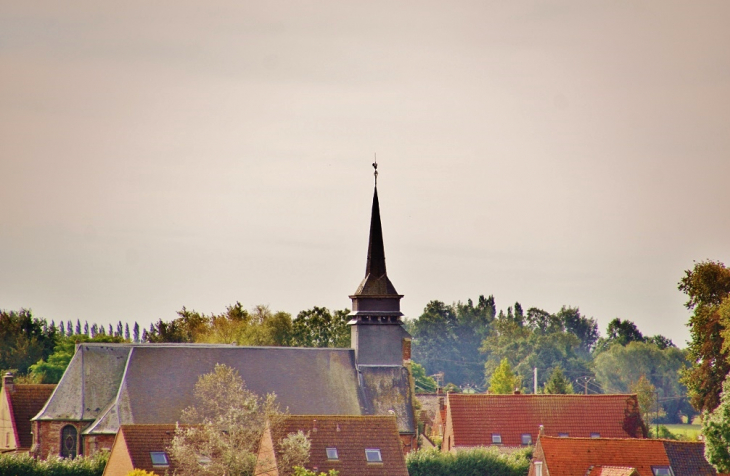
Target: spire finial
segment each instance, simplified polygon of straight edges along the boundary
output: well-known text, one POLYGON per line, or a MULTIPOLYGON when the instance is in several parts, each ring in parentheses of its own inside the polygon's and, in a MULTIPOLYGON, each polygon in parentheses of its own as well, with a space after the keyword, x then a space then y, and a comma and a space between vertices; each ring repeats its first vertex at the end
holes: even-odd
POLYGON ((374 169, 375 186, 377 187, 377 179, 378 175, 377 166, 378 166, 377 161, 377 155, 378 154, 374 153, 375 160, 373 164, 372 165, 374 169))

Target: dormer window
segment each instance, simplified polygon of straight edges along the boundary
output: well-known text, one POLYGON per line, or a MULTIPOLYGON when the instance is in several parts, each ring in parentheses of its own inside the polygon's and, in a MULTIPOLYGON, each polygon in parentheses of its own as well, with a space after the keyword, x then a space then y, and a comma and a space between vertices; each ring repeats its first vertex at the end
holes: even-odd
POLYGON ((366 449, 365 452, 367 462, 374 463, 378 463, 382 462, 382 458, 381 454, 380 449, 366 449))
POLYGON ((327 449, 326 447, 326 452, 328 460, 339 460, 337 448, 333 447, 328 447, 327 449))
POLYGON ((164 452, 150 452, 153 467, 154 466, 169 466, 169 460, 167 454, 164 452))
POLYGON ((670 466, 652 466, 652 471, 654 475, 655 476, 674 476, 670 466))
POLYGON ((492 444, 497 445, 501 445, 502 443, 502 441, 501 434, 492 434, 492 444))
POLYGON ((532 438, 531 434, 527 433, 528 434, 522 434, 521 437, 521 441, 522 445, 531 445, 532 443, 532 438))

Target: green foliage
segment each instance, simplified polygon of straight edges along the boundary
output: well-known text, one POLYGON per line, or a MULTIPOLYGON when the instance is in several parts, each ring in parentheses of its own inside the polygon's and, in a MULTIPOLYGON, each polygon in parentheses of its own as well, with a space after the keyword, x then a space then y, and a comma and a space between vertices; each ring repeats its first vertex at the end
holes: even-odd
POLYGON ((517 390, 521 390, 522 384, 522 378, 519 376, 514 374, 507 358, 504 358, 492 374, 490 381, 489 392, 496 394, 510 394, 517 389, 517 390))
MULTIPOLYGON (((179 420, 189 426, 177 426, 169 451, 178 468, 178 475, 212 476, 222 474, 235 475, 252 475, 256 466, 258 446, 266 426, 276 432, 284 418, 275 401, 275 395, 270 394, 263 398, 248 390, 237 371, 223 364, 216 364, 214 371, 199 378, 194 391, 194 405, 185 409, 179 420), (201 457, 210 461, 204 465, 200 464, 201 457)), ((309 440, 303 435, 293 434, 282 448, 284 452, 283 460, 294 466, 303 464, 309 456, 309 440)), ((282 469, 287 472, 291 467, 282 469)))
POLYGON ((648 424, 651 420, 652 411, 655 407, 656 403, 655 386, 647 379, 645 375, 641 375, 639 379, 630 386, 630 392, 636 393, 643 421, 648 424))
POLYGON ((703 418, 703 424, 702 428, 705 441, 705 455, 708 461, 717 469, 718 473, 730 473, 730 376, 728 376, 723 383, 723 391, 721 395, 719 405, 711 412, 705 412, 703 418))
MULTIPOLYGON (((625 346, 615 345, 596 356, 593 362, 593 366, 597 381, 605 393, 626 393, 630 391, 632 385, 640 379, 642 375, 646 376, 651 384, 657 388, 661 394, 663 411, 666 415, 666 421, 673 423, 680 423, 682 414, 690 418, 694 415, 694 411, 686 398, 681 398, 686 395, 686 389, 679 380, 679 373, 690 365, 686 357, 686 351, 673 347, 661 349, 652 343, 634 341, 625 346)), ((642 407, 642 412, 649 410, 642 407)))
POLYGON ((237 302, 233 305, 227 306, 225 312, 218 314, 205 315, 196 311, 188 311, 185 307, 177 313, 179 317, 169 322, 159 321, 151 326, 150 331, 146 333, 147 340, 154 343, 167 342, 187 342, 248 345, 257 346, 281 346, 290 345, 292 330, 291 316, 284 312, 273 312, 266 306, 260 305, 253 308, 251 312, 243 308, 241 302, 237 302))
POLYGON ((109 452, 101 451, 89 457, 80 456, 73 459, 64 459, 56 457, 51 457, 46 460, 38 460, 26 454, 0 454, 0 476, 101 476, 109 457, 109 452))
POLYGON ((493 296, 480 296, 476 305, 470 299, 466 303, 458 302, 448 306, 440 301, 430 301, 418 319, 409 323, 408 328, 413 337, 413 358, 423 365, 428 375, 444 372, 444 381, 453 382, 457 385, 481 385, 483 381, 483 367, 486 357, 479 350, 483 339, 489 334, 491 323, 494 319, 496 310, 493 296))
POLYGON ((349 311, 345 309, 341 310, 336 310, 332 313, 326 308, 315 307, 309 310, 301 311, 293 322, 291 345, 305 347, 324 347, 345 348, 350 347, 350 329, 347 323, 349 319, 349 311))
POLYGON ((588 376, 592 375, 589 365, 590 354, 589 350, 595 341, 597 330, 594 320, 581 316, 577 308, 567 308, 563 307, 560 312, 552 315, 542 310, 534 308, 529 309, 524 319, 519 318, 520 313, 512 314, 510 309, 506 315, 501 313, 492 325, 492 333, 483 341, 482 350, 489 355, 485 368, 485 378, 489 380, 502 360, 507 359, 514 365, 514 372, 520 376, 523 381, 531 381, 534 367, 541 369, 538 375, 538 385, 543 387, 555 366, 560 366, 565 374, 572 376, 588 376), (586 340, 582 341, 577 335, 567 330, 568 326, 567 322, 572 322, 572 328, 584 328, 583 334, 586 340))
POLYGON ((667 426, 663 425, 658 425, 658 429, 653 426, 649 428, 649 438, 659 439, 680 440, 680 436, 677 435, 671 432, 667 426))
POLYGON ((682 382, 686 385, 692 405, 700 411, 712 411, 719 405, 723 382, 730 371, 730 349, 724 344, 730 321, 730 271, 723 263, 708 260, 695 264, 693 269, 685 271, 685 275, 678 284, 678 289, 689 296, 685 306, 694 312, 689 321, 691 339, 688 346, 689 359, 694 365, 682 373, 682 382))
POLYGON ((333 469, 332 469, 327 473, 322 472, 318 473, 306 469, 300 466, 295 466, 293 474, 295 476, 338 476, 339 472, 333 469))
POLYGON ((41 359, 47 358, 51 353, 55 344, 57 335, 54 327, 48 328, 44 319, 33 318, 30 310, 22 309, 18 311, 10 311, 0 310, 0 370, 14 370, 20 375, 25 375, 31 365, 41 359))
POLYGON ((435 393, 438 388, 437 382, 431 377, 427 376, 424 367, 416 362, 411 362, 411 369, 415 384, 415 389, 417 393, 435 393))
POLYGON ((122 337, 103 335, 98 335, 92 338, 83 334, 66 337, 59 337, 53 352, 46 360, 40 360, 29 368, 30 374, 36 383, 58 383, 75 353, 75 346, 80 343, 87 342, 97 342, 116 343, 125 342, 122 337))
POLYGON ((574 390, 571 381, 565 377, 562 369, 559 365, 554 368, 550 377, 544 387, 544 393, 549 394, 573 394, 574 390))
POLYGON ((140 469, 134 469, 134 470, 130 472, 125 476, 155 476, 155 473, 150 472, 140 469))
POLYGON ((410 476, 451 476, 455 475, 464 476, 523 476, 528 473, 530 461, 532 456, 532 448, 521 449, 508 453, 500 453, 497 448, 476 448, 453 453, 443 453, 436 449, 422 450, 409 453, 406 458, 407 469, 410 476))

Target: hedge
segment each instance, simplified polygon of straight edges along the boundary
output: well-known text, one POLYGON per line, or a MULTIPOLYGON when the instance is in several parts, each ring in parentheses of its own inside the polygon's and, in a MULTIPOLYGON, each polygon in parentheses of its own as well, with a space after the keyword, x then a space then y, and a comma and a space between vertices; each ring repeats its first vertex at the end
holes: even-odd
POLYGON ((102 476, 109 455, 108 451, 101 451, 90 457, 80 456, 74 459, 64 459, 57 457, 53 457, 46 460, 37 460, 26 454, 0 454, 0 476, 102 476))
POLYGON ((519 449, 508 453, 501 453, 496 447, 461 450, 454 454, 441 452, 437 449, 420 450, 409 454, 406 459, 409 476, 524 476, 528 474, 530 462, 532 455, 532 448, 519 449))

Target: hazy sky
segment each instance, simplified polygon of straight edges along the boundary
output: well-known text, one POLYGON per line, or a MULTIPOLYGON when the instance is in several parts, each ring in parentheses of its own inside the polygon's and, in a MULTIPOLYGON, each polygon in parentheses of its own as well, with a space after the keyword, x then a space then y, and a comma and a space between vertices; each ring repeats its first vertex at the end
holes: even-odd
POLYGON ((372 155, 377 152, 380 165, 379 190, 389 276, 400 293, 405 314, 416 318, 429 300, 457 301, 492 294, 502 310, 516 302, 554 312, 569 304, 598 319, 602 332, 613 317, 633 320, 645 334, 663 333, 682 346, 688 337, 684 298, 675 285, 696 259, 730 259, 730 1, 487 2, 198 1, 50 2, 0 0, 0 309, 32 308, 37 317, 98 322, 170 320, 183 306, 210 314, 240 300, 248 308, 260 303, 295 314, 314 305, 345 308, 364 274, 372 188, 372 155))

